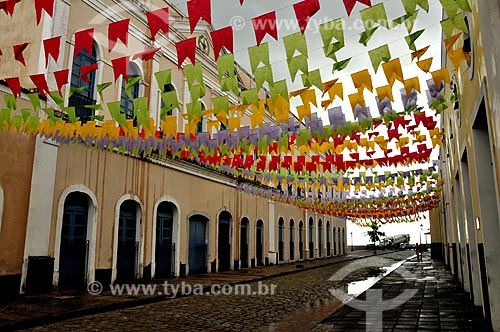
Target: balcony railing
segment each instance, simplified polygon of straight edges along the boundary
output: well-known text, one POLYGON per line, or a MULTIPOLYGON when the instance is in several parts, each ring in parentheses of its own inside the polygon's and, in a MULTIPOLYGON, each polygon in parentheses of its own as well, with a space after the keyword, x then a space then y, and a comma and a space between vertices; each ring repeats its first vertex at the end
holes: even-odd
POLYGON ((74 93, 69 99, 69 107, 74 106, 75 110, 76 116, 80 118, 80 120, 84 122, 90 120, 90 117, 94 115, 94 110, 85 106, 90 105, 96 105, 96 100, 83 95, 79 93, 74 93))

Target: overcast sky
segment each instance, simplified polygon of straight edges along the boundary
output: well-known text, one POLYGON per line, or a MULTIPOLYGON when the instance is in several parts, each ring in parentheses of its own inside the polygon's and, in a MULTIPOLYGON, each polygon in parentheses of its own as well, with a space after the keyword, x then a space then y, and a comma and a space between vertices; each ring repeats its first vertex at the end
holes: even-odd
MULTIPOLYGON (((403 38, 409 34, 402 25, 390 30, 380 27, 366 47, 358 43, 359 36, 364 29, 358 12, 368 6, 357 3, 350 17, 347 16, 342 0, 320 0, 321 10, 313 16, 306 31, 309 55, 309 71, 320 69, 323 82, 336 78, 343 82, 346 96, 355 92, 349 74, 368 68, 372 74, 375 87, 387 84, 382 68, 375 75, 368 54, 369 50, 388 44, 393 58, 401 58, 405 79, 419 75, 423 92, 426 88, 425 81, 431 78, 430 74, 423 74, 411 60, 410 56, 411 52, 403 38), (323 55, 321 36, 318 31, 319 24, 342 17, 345 21, 346 47, 336 53, 339 60, 353 57, 346 70, 332 74, 333 61, 323 55)), ((235 27, 234 37, 235 60, 250 71, 247 48, 256 45, 251 19, 271 11, 277 11, 279 41, 275 41, 272 37, 266 36, 263 42, 269 42, 271 62, 275 81, 287 79, 290 91, 302 88, 302 82, 299 74, 293 83, 290 79, 282 37, 299 32, 298 26, 294 26, 295 18, 293 6, 299 0, 246 0, 241 7, 238 0, 212 0, 212 20, 215 29, 243 22, 243 28, 235 27)), ((435 57, 432 70, 440 69, 441 37, 440 21, 442 9, 438 0, 429 0, 430 13, 420 10, 412 32, 425 29, 424 33, 416 42, 417 49, 430 45, 430 49, 424 58, 435 57)), ((401 0, 372 0, 372 4, 384 3, 389 21, 404 15, 404 10, 401 0)), ((350 104, 337 99, 332 106, 342 106, 348 118, 353 119, 350 104)), ((374 116, 377 116, 374 95, 365 91, 365 98, 374 116)), ((397 82, 394 88, 396 110, 402 110, 402 104, 397 93, 403 86, 397 82)), ((182 10, 187 13, 186 4, 187 0, 178 0, 173 2, 182 10)), ((424 105, 427 99, 424 92, 419 98, 419 103, 424 105)), ((326 112, 318 108, 319 117, 327 118, 326 112)))

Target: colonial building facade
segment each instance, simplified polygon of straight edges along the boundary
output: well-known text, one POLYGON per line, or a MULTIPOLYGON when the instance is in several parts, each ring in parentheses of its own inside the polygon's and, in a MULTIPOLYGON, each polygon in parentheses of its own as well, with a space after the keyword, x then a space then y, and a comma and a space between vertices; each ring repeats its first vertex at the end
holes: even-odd
POLYGON ((442 176, 445 181, 445 188, 440 210, 431 213, 433 255, 444 258, 475 304, 482 307, 485 317, 491 321, 495 330, 500 330, 500 258, 500 214, 499 210, 500 172, 499 148, 500 142, 500 117, 498 113, 500 106, 500 78, 497 74, 497 64, 500 59, 500 44, 492 28, 500 23, 500 8, 497 1, 489 0, 471 0, 472 13, 466 15, 465 20, 470 32, 462 35, 454 49, 463 49, 471 58, 456 69, 444 55, 443 64, 450 69, 452 83, 448 95, 455 94, 458 98, 442 115, 441 124, 446 136, 440 158, 442 176))
MULTIPOLYGON (((152 156, 138 158, 88 147, 78 144, 60 144, 49 139, 19 134, 14 131, 0 131, 0 288, 8 294, 80 287, 95 280, 108 284, 121 281, 172 277, 198 273, 215 272, 346 254, 346 220, 316 213, 291 205, 272 201, 237 189, 242 180, 190 162, 152 156)), ((2 31, 14 31, 1 37, 2 45, 13 45, 22 40, 31 41, 24 54, 26 66, 0 66, 0 78, 20 76, 23 90, 17 101, 18 109, 31 107, 26 93, 33 91, 28 76, 35 73, 49 73, 66 68, 70 68, 70 82, 63 90, 65 105, 74 106, 80 118, 102 115, 106 121, 111 118, 107 111, 87 109, 82 106, 120 100, 121 112, 128 116, 134 109, 121 79, 103 92, 102 99, 97 90, 97 84, 114 81, 111 59, 127 54, 148 51, 152 46, 161 47, 152 61, 133 60, 129 65, 129 77, 141 77, 130 89, 133 97, 148 97, 151 116, 160 124, 161 92, 176 90, 180 102, 179 109, 173 109, 173 115, 178 115, 178 128, 184 128, 186 121, 181 115, 190 99, 188 85, 183 70, 178 70, 174 43, 189 35, 189 22, 176 7, 166 1, 56 0, 53 17, 44 16, 37 26, 32 3, 26 0, 17 4, 12 19, 2 20, 2 31), (172 25, 168 37, 160 33, 153 45, 146 22, 146 12, 169 5, 172 25), (105 31, 107 24, 130 17, 128 49, 118 44, 112 52, 108 52, 105 31), (60 35, 67 38, 61 45, 59 62, 51 61, 46 69, 41 40, 60 35), (74 57, 74 33, 86 27, 95 27, 93 52, 82 51, 74 57), (172 69, 172 84, 160 88, 154 77, 155 71, 172 69), (90 82, 84 84, 80 67, 98 63, 98 69, 87 77, 90 82)), ((193 34, 198 38, 197 58, 203 65, 203 79, 208 89, 202 100, 204 107, 210 106, 212 98, 222 94, 208 34, 211 30, 210 25, 199 23, 193 34)), ((254 84, 253 78, 238 65, 236 71, 240 88, 247 88, 254 84)), ((198 131, 208 131, 207 119, 203 118, 198 125, 198 131)), ((0 89, 2 95, 11 93, 9 87, 2 82, 0 89)), ((231 104, 241 104, 239 97, 230 95, 231 104)), ((51 100, 46 98, 42 107, 53 107, 51 100)), ((243 116, 242 125, 250 125, 249 116, 243 116)), ((55 82, 48 79, 49 89, 56 90, 55 82)), ((261 98, 266 98, 266 91, 261 90, 261 98)), ((1 61, 8 64, 8 54, 1 61)), ((266 121, 274 121, 268 113, 266 121)))

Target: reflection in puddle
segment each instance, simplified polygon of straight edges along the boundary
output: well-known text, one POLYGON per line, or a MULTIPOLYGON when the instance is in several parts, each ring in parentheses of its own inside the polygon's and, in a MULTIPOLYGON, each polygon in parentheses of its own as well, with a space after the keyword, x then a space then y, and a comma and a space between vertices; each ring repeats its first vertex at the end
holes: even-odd
MULTIPOLYGON (((278 332, 301 331, 326 331, 332 326, 319 326, 318 323, 343 305, 340 300, 334 297, 324 297, 316 299, 314 303, 309 303, 304 309, 296 311, 283 317, 281 321, 267 324, 259 331, 263 332, 278 332)), ((380 280, 402 265, 406 261, 401 261, 380 269, 384 272, 379 275, 374 277, 367 277, 363 280, 349 283, 343 290, 351 296, 356 297, 367 290, 380 280)))

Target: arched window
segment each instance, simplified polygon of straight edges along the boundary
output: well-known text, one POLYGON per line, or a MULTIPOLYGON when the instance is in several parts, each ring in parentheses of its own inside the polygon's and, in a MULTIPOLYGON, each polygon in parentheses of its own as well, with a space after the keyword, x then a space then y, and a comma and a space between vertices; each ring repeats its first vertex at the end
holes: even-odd
MULTIPOLYGON (((130 97, 127 93, 127 82, 123 77, 122 82, 122 86, 120 104, 120 112, 125 114, 127 119, 134 119, 134 108, 133 99, 140 97, 140 83, 141 82, 137 81, 130 86, 130 97)), ((134 63, 130 61, 128 73, 128 80, 130 85, 131 81, 138 77, 141 77, 141 73, 139 67, 134 63)))
POLYGON ((80 117, 80 120, 85 121, 90 120, 90 117, 94 115, 94 110, 90 108, 84 107, 87 105, 95 105, 96 103, 95 97, 96 77, 96 71, 93 71, 87 74, 88 82, 85 82, 81 72, 81 68, 87 66, 97 64, 96 49, 95 45, 92 46, 92 54, 89 54, 85 48, 77 54, 73 60, 70 85, 72 90, 77 90, 69 98, 68 107, 75 107, 75 112, 77 117, 80 117))

